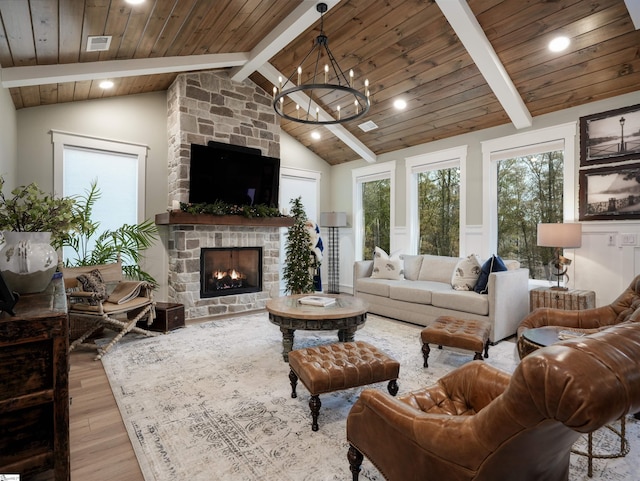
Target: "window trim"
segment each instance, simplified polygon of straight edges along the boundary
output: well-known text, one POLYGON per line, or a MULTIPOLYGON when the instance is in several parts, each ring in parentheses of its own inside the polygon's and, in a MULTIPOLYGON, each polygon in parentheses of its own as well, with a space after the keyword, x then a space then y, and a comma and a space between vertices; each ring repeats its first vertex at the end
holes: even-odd
POLYGON ((55 130, 51 130, 50 133, 52 138, 54 163, 54 191, 62 195, 63 191, 63 179, 64 151, 65 147, 74 147, 92 150, 98 150, 137 157, 138 179, 137 222, 143 222, 146 217, 145 213, 146 181, 146 167, 147 153, 149 149, 147 145, 129 142, 106 139, 81 134, 77 134, 55 130))
POLYGON ((554 150, 559 150, 558 145, 564 152, 563 176, 564 180, 563 195, 563 218, 565 222, 574 222, 576 205, 575 190, 575 171, 577 122, 576 121, 481 142, 483 162, 483 223, 483 257, 487 258, 497 250, 497 162, 514 154, 521 155, 530 147, 529 152, 536 152, 536 146, 560 142, 564 145, 557 144, 554 150))
MULTIPOLYGON (((389 161, 383 163, 352 169, 352 191, 353 195, 352 200, 353 209, 352 214, 354 238, 354 260, 362 260, 363 256, 363 250, 362 246, 364 235, 363 228, 364 222, 363 218, 362 195, 362 184, 366 182, 386 179, 390 179, 390 226, 392 230, 395 226, 395 187, 396 161, 389 161)), ((395 249, 393 236, 390 232, 390 250, 392 253, 395 249)))
POLYGON ((459 224, 460 228, 459 237, 459 251, 461 256, 465 251, 465 238, 463 234, 466 224, 466 165, 468 145, 461 146, 418 155, 405 158, 406 190, 406 224, 409 230, 409 253, 415 255, 418 251, 419 227, 419 214, 417 206, 418 189, 417 174, 424 172, 456 167, 460 168, 459 204, 459 224))

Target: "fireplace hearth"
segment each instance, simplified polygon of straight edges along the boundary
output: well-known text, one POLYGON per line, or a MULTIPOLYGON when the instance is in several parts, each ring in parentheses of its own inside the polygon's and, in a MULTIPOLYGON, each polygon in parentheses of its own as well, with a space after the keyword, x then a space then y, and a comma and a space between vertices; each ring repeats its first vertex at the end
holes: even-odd
POLYGON ((202 248, 200 260, 200 298, 206 298, 260 292, 262 288, 262 247, 222 247, 220 248, 202 248))

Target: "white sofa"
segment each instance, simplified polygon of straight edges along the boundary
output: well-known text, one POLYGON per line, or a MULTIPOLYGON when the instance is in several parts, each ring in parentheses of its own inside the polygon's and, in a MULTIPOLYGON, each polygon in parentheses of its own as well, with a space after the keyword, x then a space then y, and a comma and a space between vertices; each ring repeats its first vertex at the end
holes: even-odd
POLYGON ((439 316, 447 315, 465 319, 484 319, 491 323, 490 341, 494 343, 515 334, 519 323, 529 313, 528 269, 521 268, 518 261, 505 261, 507 271, 489 273, 487 294, 480 294, 473 291, 454 290, 451 283, 452 277, 460 258, 428 255, 402 256, 404 278, 399 280, 372 278, 373 266, 372 260, 354 262, 354 295, 369 302, 369 312, 404 321, 426 326, 439 316))

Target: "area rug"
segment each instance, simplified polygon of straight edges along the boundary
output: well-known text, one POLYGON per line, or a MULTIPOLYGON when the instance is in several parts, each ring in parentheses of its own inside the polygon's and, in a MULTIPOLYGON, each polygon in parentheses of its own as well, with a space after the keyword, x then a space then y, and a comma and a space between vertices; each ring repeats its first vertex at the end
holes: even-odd
MULTIPOLYGON (((102 361, 141 468, 146 481, 273 481, 330 481, 351 479, 348 463, 345 423, 349 410, 364 387, 322 395, 318 432, 312 432, 307 390, 298 385, 298 399, 291 398, 288 364, 283 361, 281 335, 278 327, 270 323, 266 312, 193 325, 156 338, 125 337, 102 361)), ((420 327, 370 315, 365 325, 356 334, 356 339, 369 342, 400 361, 399 394, 431 384, 444 374, 472 360, 472 353, 447 349, 432 349, 428 369, 423 368, 419 337, 420 327)), ((572 454, 570 480, 638 480, 640 465, 638 458, 640 422, 629 416, 626 428, 632 451, 625 458, 594 461, 594 477, 588 479, 586 458, 572 454)), ((518 360, 514 342, 504 341, 489 349, 488 363, 511 373, 518 360)), ((296 331, 294 348, 337 341, 336 331, 296 331)), ((364 481, 383 481, 383 477, 365 457, 360 478, 364 481)), ((604 435, 596 437, 596 449, 615 449, 616 440, 604 435)), ((368 387, 386 390, 386 382, 368 387)))

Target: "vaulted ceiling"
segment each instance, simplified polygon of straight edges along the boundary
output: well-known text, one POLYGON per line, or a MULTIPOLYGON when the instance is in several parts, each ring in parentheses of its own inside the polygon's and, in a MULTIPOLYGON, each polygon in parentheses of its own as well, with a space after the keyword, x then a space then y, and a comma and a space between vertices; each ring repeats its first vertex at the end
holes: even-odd
MULTIPOLYGON (((640 104, 640 9, 638 0, 559 0, 555 1, 493 0, 327 0, 329 10, 324 16, 324 28, 332 51, 343 70, 353 69, 357 79, 369 78, 372 104, 366 118, 329 128, 282 120, 282 129, 333 165, 361 158, 371 162, 382 153, 511 122, 517 128, 529 127, 533 117, 578 105, 636 91, 640 104), (568 50, 552 54, 546 46, 553 36, 562 33, 572 38, 568 50), (409 105, 402 112, 393 108, 393 101, 401 96, 409 105), (371 120, 379 127, 366 133, 357 125, 371 120), (323 139, 314 142, 310 131, 319 130, 323 139)), ((315 0, 146 0, 140 5, 129 5, 123 0, 1 0, 0 5, 0 75, 2 87, 8 88, 17 109, 51 104, 166 90, 179 72, 225 68, 236 81, 249 78, 270 92, 279 75, 286 78, 293 72, 319 33, 320 23, 315 0), (112 36, 108 51, 86 52, 88 36, 112 36), (109 92, 98 87, 99 82, 107 77, 116 83, 109 92)))

